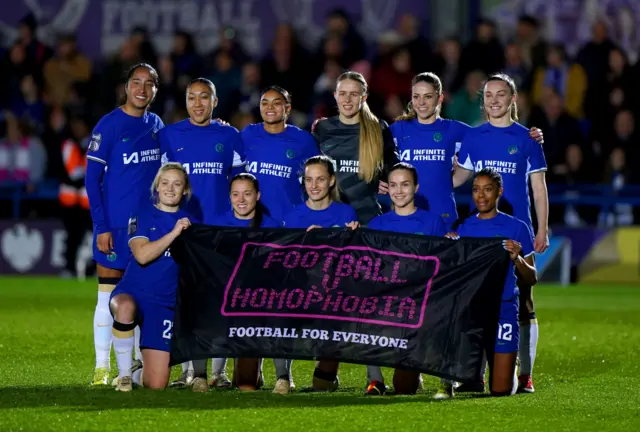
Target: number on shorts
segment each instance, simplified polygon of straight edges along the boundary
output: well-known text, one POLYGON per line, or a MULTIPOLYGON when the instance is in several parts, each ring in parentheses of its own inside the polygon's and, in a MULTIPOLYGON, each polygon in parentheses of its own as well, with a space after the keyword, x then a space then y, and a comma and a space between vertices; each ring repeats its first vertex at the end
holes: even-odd
POLYGON ((173 326, 173 322, 169 320, 163 320, 163 325, 165 328, 163 332, 162 337, 166 339, 171 339, 172 335, 171 331, 173 326))
POLYGON ((499 324, 498 327, 498 338, 499 340, 510 341, 512 340, 512 324, 508 323, 503 323, 505 324, 499 324))

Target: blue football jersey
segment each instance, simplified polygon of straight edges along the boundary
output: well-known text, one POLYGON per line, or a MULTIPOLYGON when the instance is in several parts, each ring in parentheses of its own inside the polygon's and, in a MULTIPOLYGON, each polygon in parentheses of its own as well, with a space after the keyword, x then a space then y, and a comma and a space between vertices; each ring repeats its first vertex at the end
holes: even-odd
MULTIPOLYGON (((530 230, 524 222, 502 212, 498 212, 497 216, 491 219, 479 219, 477 215, 473 215, 466 219, 459 227, 457 231, 460 237, 474 237, 485 238, 498 237, 518 241, 522 246, 522 254, 527 257, 534 253, 533 240, 530 230)), ((519 292, 516 281, 515 267, 512 261, 503 292, 503 300, 512 300, 517 296, 519 292)))
POLYGON ((309 158, 320 154, 316 141, 310 133, 291 125, 287 125, 284 132, 277 134, 271 134, 265 131, 263 123, 248 125, 241 133, 244 143, 247 160, 247 171, 256 176, 260 184, 261 194, 261 201, 270 216, 277 220, 283 220, 294 207, 304 201, 304 195, 300 180, 305 162, 309 158))
MULTIPOLYGON (((136 297, 142 298, 157 304, 171 307, 175 306, 176 296, 179 274, 178 266, 171 256, 170 249, 168 249, 154 261, 142 266, 133 257, 130 259, 121 282, 122 288, 134 293, 136 297)), ((152 242, 158 240, 173 230, 177 221, 188 215, 183 210, 173 213, 163 211, 152 205, 140 205, 140 209, 134 212, 129 220, 128 229, 129 243, 136 238, 144 238, 152 242)))
POLYGON ((415 212, 407 216, 399 215, 393 211, 376 217, 368 224, 367 228, 377 230, 420 235, 441 237, 448 233, 444 222, 440 216, 418 208, 415 212))
POLYGON ((358 221, 357 215, 354 209, 349 205, 337 202, 332 202, 328 208, 323 210, 314 210, 308 207, 305 202, 295 207, 293 211, 284 219, 284 226, 288 228, 307 228, 312 225, 317 225, 323 228, 340 227, 344 228, 347 223, 358 221))
POLYGON ((196 126, 187 119, 168 126, 161 131, 159 135, 160 147, 162 155, 162 162, 178 162, 184 166, 189 176, 193 192, 192 197, 185 205, 185 209, 196 218, 206 224, 216 215, 230 210, 229 191, 229 182, 233 168, 243 167, 245 163, 243 143, 239 132, 233 127, 213 122, 207 126, 196 126))
POLYGON ((132 211, 145 201, 150 202, 150 188, 161 163, 158 133, 164 126, 163 122, 156 114, 147 112, 141 117, 134 117, 125 113, 120 107, 103 117, 94 128, 88 148, 87 157, 88 161, 87 168, 86 184, 93 222, 98 233, 106 232, 112 229, 125 229, 132 211))
POLYGON ((456 204, 453 189, 452 173, 454 156, 459 149, 463 136, 470 127, 463 123, 452 120, 438 118, 433 124, 422 124, 416 119, 408 121, 399 121, 392 124, 390 128, 396 142, 401 161, 409 163, 415 167, 418 173, 419 189, 416 194, 415 205, 438 215, 448 224, 452 224, 457 218, 456 204))
POLYGON ((496 127, 487 123, 479 127, 470 129, 465 135, 458 156, 459 163, 466 169, 478 171, 484 168, 493 168, 502 175, 504 192, 502 199, 507 201, 513 207, 513 216, 531 226, 532 222, 530 211, 529 190, 529 175, 535 172, 546 171, 547 166, 542 146, 529 137, 529 130, 517 123, 505 128, 496 127))

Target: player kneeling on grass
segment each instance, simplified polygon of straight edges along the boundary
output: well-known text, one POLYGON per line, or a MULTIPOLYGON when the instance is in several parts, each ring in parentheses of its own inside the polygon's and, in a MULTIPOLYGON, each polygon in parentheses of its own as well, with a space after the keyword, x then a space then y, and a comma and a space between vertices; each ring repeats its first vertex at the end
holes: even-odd
MULTIPOLYGON (((518 279, 531 286, 537 284, 537 274, 533 256, 534 250, 532 238, 526 223, 497 210, 499 199, 503 192, 501 175, 492 169, 486 168, 475 173, 472 188, 472 197, 478 212, 465 219, 456 229, 458 233, 450 233, 446 236, 455 239, 462 237, 501 237, 507 239, 502 242, 512 261, 505 283, 494 349, 487 353, 490 370, 489 386, 492 396, 509 396, 515 394, 518 384, 516 372, 516 363, 519 345, 519 324, 518 320, 519 298, 518 279)), ((442 379, 440 388, 434 397, 438 399, 448 399, 453 397, 453 383, 442 379)))
POLYGON ((177 265, 171 257, 169 246, 191 224, 185 213, 179 208, 184 197, 190 197, 191 191, 186 170, 179 163, 168 163, 159 170, 153 182, 151 189, 155 204, 142 204, 139 210, 130 218, 128 230, 129 243, 134 259, 130 260, 121 281, 111 294, 110 307, 114 318, 113 327, 113 344, 119 371, 116 387, 117 391, 131 391, 133 382, 154 389, 165 388, 169 382, 170 372, 169 364, 171 335, 179 274, 177 265), (137 324, 141 330, 141 346, 144 368, 132 374, 132 352, 134 345, 133 330, 137 324))

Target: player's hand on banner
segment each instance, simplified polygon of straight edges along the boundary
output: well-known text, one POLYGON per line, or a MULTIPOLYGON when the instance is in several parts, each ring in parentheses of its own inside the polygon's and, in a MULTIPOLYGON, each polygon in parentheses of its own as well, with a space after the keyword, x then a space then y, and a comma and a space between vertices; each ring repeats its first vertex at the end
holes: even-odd
POLYGON ((313 123, 311 127, 311 131, 312 133, 315 132, 316 127, 317 123, 321 121, 326 119, 326 117, 323 117, 316 119, 313 123))
POLYGON ((389 187, 388 183, 381 181, 379 181, 379 185, 378 194, 383 195, 387 194, 389 189, 389 187))
POLYGON ((544 144, 544 139, 542 130, 536 127, 532 127, 529 131, 529 137, 536 141, 541 145, 544 144))
POLYGON ((550 242, 548 234, 546 231, 538 231, 538 232, 534 240, 534 248, 535 252, 540 253, 541 253, 545 252, 548 248, 550 244, 550 242))
POLYGON ((321 229, 322 227, 318 225, 312 225, 307 228, 306 232, 308 232, 314 229, 321 229))
POLYGON ((351 230, 356 230, 360 225, 358 221, 351 221, 353 222, 345 223, 346 227, 353 229, 351 230))
POLYGON ((522 245, 518 242, 514 240, 505 240, 504 239, 503 244, 504 249, 508 251, 510 256, 511 260, 516 261, 522 249, 522 245))
POLYGON ((188 218, 185 217, 178 220, 175 225, 173 231, 175 235, 179 235, 191 225, 191 223, 188 218))
POLYGON ((449 232, 445 234, 445 237, 454 240, 458 240, 460 237, 458 233, 454 232, 449 232))
POLYGON ((100 252, 107 254, 111 253, 113 249, 113 238, 111 232, 105 232, 97 236, 97 246, 100 252))

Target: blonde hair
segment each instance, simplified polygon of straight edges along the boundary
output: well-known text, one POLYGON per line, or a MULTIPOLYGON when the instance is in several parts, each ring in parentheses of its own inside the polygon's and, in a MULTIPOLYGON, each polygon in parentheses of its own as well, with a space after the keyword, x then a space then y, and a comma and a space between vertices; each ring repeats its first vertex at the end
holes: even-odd
MULTIPOLYGON (((414 86, 420 82, 425 82, 433 87, 438 97, 439 97, 443 94, 442 87, 442 83, 439 77, 435 74, 431 72, 426 72, 418 74, 412 80, 411 86, 414 86)), ((408 102, 407 109, 401 116, 396 117, 396 121, 408 120, 412 120, 417 118, 417 114, 413 106, 412 102, 408 102)), ((438 103, 436 107, 436 116, 438 116, 440 108, 438 103)))
POLYGON ((158 171, 152 183, 151 188, 151 198, 156 205, 159 199, 157 192, 162 174, 163 174, 169 171, 174 170, 181 172, 183 176, 185 184, 184 193, 188 201, 192 195, 192 190, 188 175, 186 170, 180 163, 174 162, 168 162, 162 166, 158 171))
MULTIPOLYGON (((359 155, 359 162, 358 177, 370 184, 382 170, 384 165, 383 142, 382 130, 379 120, 371 111, 366 101, 364 101, 358 114, 360 122, 359 155)), ((368 86, 364 78, 360 73, 352 71, 348 71, 338 76, 337 83, 347 80, 358 82, 361 86, 363 96, 368 95, 368 86)))

